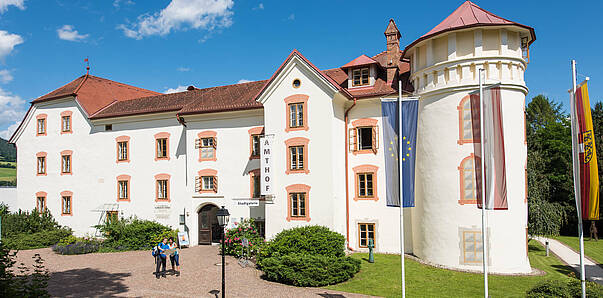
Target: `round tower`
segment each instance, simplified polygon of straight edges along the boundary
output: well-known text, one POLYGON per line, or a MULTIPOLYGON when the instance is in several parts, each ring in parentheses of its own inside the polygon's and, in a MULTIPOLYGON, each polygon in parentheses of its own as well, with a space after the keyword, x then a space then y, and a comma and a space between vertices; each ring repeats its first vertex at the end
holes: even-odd
POLYGON ((467 1, 433 29, 406 47, 404 55, 411 63, 410 79, 420 100, 416 168, 416 206, 413 210, 413 251, 415 255, 431 263, 459 269, 482 271, 481 210, 477 208, 474 166, 474 141, 472 137, 469 94, 478 90, 479 69, 483 69, 486 77, 485 85, 500 84, 502 101, 508 210, 488 211, 488 242, 490 271, 498 273, 526 273, 531 271, 527 253, 526 144, 524 108, 527 91, 523 75, 528 62, 528 47, 536 38, 532 28, 499 17, 467 1))

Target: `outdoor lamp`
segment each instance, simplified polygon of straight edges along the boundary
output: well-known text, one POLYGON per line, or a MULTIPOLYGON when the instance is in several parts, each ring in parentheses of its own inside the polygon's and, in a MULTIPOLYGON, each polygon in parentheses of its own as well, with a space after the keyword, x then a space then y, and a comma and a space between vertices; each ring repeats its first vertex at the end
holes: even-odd
POLYGON ((222 298, 226 297, 225 296, 225 254, 224 227, 228 224, 230 215, 227 209, 225 209, 223 205, 216 213, 217 218, 219 226, 221 227, 221 242, 222 250, 221 248, 222 256, 222 298))
POLYGON ((224 227, 227 225, 228 225, 229 219, 230 214, 229 214, 228 210, 223 207, 225 206, 222 206, 217 212, 216 214, 219 226, 223 228, 224 227))

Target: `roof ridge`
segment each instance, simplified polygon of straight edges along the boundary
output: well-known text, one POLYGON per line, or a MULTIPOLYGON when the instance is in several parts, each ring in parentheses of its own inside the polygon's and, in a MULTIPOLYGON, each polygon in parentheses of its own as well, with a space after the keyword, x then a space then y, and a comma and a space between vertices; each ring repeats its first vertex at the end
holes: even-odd
POLYGON ((198 90, 205 90, 218 88, 225 87, 240 85, 254 83, 265 81, 267 80, 257 80, 255 81, 245 82, 232 84, 216 86, 204 88, 200 89, 201 88, 197 88, 193 91, 198 90))

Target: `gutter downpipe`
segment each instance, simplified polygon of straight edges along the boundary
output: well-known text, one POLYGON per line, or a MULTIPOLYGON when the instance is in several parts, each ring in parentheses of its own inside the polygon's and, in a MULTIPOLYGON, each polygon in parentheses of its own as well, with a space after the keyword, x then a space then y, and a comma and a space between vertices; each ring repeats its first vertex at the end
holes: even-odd
POLYGON ((346 234, 347 250, 354 251, 350 246, 349 241, 349 234, 350 236, 349 229, 349 193, 348 160, 349 143, 348 128, 348 115, 351 109, 356 105, 357 99, 356 97, 353 98, 354 102, 350 107, 346 109, 344 116, 345 126, 345 142, 344 140, 345 148, 345 171, 346 203, 346 234))

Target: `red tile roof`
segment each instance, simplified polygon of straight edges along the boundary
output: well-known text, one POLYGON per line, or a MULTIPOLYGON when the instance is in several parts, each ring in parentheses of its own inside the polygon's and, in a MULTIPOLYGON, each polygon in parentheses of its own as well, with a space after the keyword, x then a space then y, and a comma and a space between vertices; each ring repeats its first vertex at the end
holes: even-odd
POLYGON ((371 58, 363 54, 355 59, 340 67, 343 69, 344 69, 352 67, 367 65, 373 64, 377 64, 378 62, 371 58))
POLYGON ((181 92, 140 98, 115 102, 90 117, 92 119, 96 119, 154 113, 169 112, 177 111, 179 115, 194 114, 238 110, 263 108, 262 104, 253 100, 254 95, 259 91, 266 81, 255 81, 246 83, 201 89, 197 89, 181 92))
POLYGON ((263 105, 255 100, 255 96, 267 81, 264 80, 210 88, 199 90, 203 92, 190 104, 186 106, 178 113, 179 115, 203 113, 240 110, 263 108, 263 105))
MULTIPOLYGON (((346 90, 354 97, 359 98, 365 98, 370 97, 383 96, 397 93, 397 83, 394 83, 396 86, 387 83, 386 75, 383 71, 378 71, 374 86, 355 88, 348 88, 347 84, 348 74, 342 68, 331 69, 322 71, 325 74, 330 77, 346 90)), ((409 62, 401 60, 398 64, 399 74, 403 81, 403 90, 406 92, 412 92, 414 89, 408 80, 410 68, 409 62)), ((370 58, 366 56, 364 56, 374 61, 385 68, 387 64, 387 52, 384 51, 370 58)))
MULTIPOLYGON (((252 82, 193 90, 168 94, 161 94, 96 77, 90 76, 82 86, 84 76, 50 93, 35 100, 34 103, 71 95, 77 94, 78 100, 83 97, 86 101, 87 106, 91 106, 92 102, 86 99, 96 91, 98 95, 103 94, 100 82, 108 82, 106 84, 119 86, 125 94, 116 93, 110 97, 110 101, 103 106, 99 104, 95 106, 96 111, 90 114, 90 119, 97 119, 166 112, 175 112, 179 115, 184 115, 264 108, 262 104, 254 100, 268 84, 269 80, 256 81, 252 82), (139 92, 138 90, 146 91, 141 96, 126 98, 133 95, 128 93, 129 89, 139 92), (94 81, 97 88, 84 87, 94 81)), ((396 93, 397 89, 386 83, 384 72, 379 70, 375 85, 370 87, 364 88, 347 89, 348 76, 346 72, 340 68, 329 69, 321 71, 312 64, 295 49, 271 78, 274 78, 290 58, 296 55, 304 60, 331 84, 349 98, 361 98, 372 97, 396 93)), ((386 56, 384 52, 371 58, 364 55, 364 57, 382 65, 386 64, 386 56)), ((401 78, 408 78, 408 63, 404 61, 399 61, 399 68, 407 74, 401 78)), ((412 91, 412 86, 406 81, 403 89, 412 91)))
POLYGON ((534 29, 531 27, 507 20, 483 9, 470 1, 466 1, 451 14, 435 27, 405 48, 405 51, 421 41, 445 32, 479 26, 498 26, 509 25, 521 27, 530 31, 532 38, 530 41, 531 44, 536 38, 534 29))
POLYGON ((82 107, 88 115, 92 115, 114 101, 120 101, 147 96, 162 94, 160 93, 144 89, 102 78, 90 75, 84 75, 65 85, 51 92, 32 101, 32 104, 53 100, 70 96, 75 96, 82 107))

